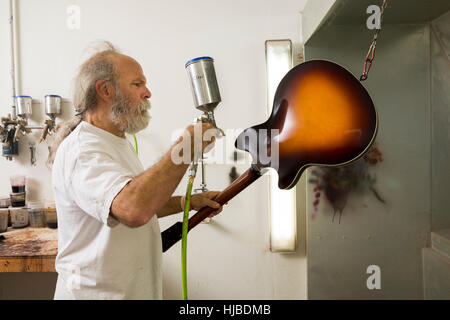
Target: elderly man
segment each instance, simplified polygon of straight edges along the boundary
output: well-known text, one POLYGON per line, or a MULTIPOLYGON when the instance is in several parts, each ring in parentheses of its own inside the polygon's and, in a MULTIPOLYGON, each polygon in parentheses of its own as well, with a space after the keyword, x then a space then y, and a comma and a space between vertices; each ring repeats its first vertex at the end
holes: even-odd
MULTIPOLYGON (((205 149, 212 141, 203 141, 201 146, 195 146, 193 138, 194 126, 188 126, 183 135, 162 158, 158 163, 145 171, 131 145, 125 137, 125 133, 133 134, 147 127, 150 117, 148 113, 150 92, 146 86, 146 79, 140 64, 130 57, 119 53, 111 46, 106 50, 95 54, 82 65, 76 79, 74 103, 77 111, 77 115, 58 130, 49 158, 49 163, 52 167, 52 181, 59 223, 58 253, 55 265, 58 275, 55 299, 162 299, 162 248, 158 218, 183 211, 184 201, 182 197, 171 196, 188 168, 188 163, 175 164, 171 157, 172 151, 182 143, 188 143, 192 152, 195 147, 205 149)), ((209 192, 192 196, 191 207, 197 210, 205 206, 216 208, 215 215, 222 210, 220 204, 212 200, 219 192, 209 192)), ((204 132, 213 127, 208 124, 198 124, 204 132)))

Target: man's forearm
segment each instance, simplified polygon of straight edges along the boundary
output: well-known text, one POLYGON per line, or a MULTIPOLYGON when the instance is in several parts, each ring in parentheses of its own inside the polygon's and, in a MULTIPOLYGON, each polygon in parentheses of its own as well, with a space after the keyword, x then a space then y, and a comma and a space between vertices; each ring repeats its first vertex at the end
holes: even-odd
POLYGON ((158 218, 160 218, 177 213, 178 213, 183 211, 181 205, 181 196, 174 196, 176 197, 171 197, 161 209, 157 213, 158 218))
MULTIPOLYGON (((175 145, 164 156, 160 161, 129 182, 115 198, 112 207, 112 214, 120 221, 132 226, 139 226, 148 222, 154 214, 159 213, 169 200, 185 173, 189 165, 183 163, 176 165, 171 158, 171 153, 175 145)), ((181 209, 179 203, 178 210, 181 209)))

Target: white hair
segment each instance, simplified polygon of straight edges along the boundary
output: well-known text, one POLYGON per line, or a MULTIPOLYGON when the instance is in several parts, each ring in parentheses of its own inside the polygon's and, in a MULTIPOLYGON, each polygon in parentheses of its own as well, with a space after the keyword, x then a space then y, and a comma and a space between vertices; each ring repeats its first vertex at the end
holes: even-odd
POLYGON ((97 102, 96 82, 99 80, 109 80, 117 89, 117 70, 113 60, 114 56, 120 53, 109 41, 103 41, 100 43, 102 50, 94 54, 83 63, 80 67, 77 75, 74 80, 74 98, 73 100, 76 114, 73 118, 58 125, 53 143, 49 151, 49 155, 46 164, 51 169, 59 146, 62 142, 76 127, 83 119, 85 112, 94 110, 97 106, 97 102))

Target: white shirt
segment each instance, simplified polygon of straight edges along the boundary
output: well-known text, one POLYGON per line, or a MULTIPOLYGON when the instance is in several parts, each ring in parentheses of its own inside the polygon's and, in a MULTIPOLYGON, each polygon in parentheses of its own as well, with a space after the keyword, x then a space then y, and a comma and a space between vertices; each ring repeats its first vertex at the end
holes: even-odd
POLYGON ((68 137, 59 146, 52 169, 52 180, 58 219, 58 253, 55 264, 58 278, 54 299, 162 299, 162 248, 159 224, 156 215, 145 225, 138 228, 131 228, 120 223, 109 215, 113 199, 130 180, 144 171, 142 165, 130 143, 125 138, 121 138, 86 122, 82 121, 68 137))

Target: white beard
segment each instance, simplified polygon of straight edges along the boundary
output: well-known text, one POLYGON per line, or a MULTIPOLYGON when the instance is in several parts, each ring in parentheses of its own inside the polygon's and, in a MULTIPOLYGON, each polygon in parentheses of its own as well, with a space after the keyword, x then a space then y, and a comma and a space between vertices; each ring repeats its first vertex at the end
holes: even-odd
POLYGON ((151 118, 147 110, 151 109, 151 103, 147 100, 143 100, 137 108, 135 113, 131 113, 132 104, 128 97, 124 96, 120 90, 118 90, 110 111, 110 115, 111 119, 115 125, 117 125, 120 131, 125 132, 129 134, 134 134, 146 128, 148 125, 151 118))

